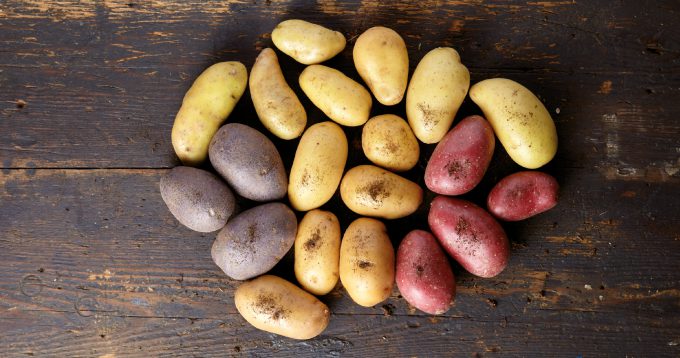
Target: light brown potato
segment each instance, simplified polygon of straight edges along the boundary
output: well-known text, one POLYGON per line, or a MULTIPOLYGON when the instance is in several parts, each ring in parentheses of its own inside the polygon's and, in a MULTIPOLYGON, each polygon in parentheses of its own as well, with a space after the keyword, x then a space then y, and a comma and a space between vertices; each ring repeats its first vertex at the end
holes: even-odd
POLYGON ((340 262, 340 278, 343 285, 353 300, 361 306, 370 307, 383 301, 391 295, 395 277, 395 258, 394 249, 387 233, 385 225, 376 219, 360 218, 350 224, 343 237, 341 245, 340 262))
POLYGON ((416 165, 420 155, 419 144, 407 122, 398 116, 390 114, 386 114, 371 118, 364 126, 362 130, 362 146, 364 153, 369 160, 377 165, 393 171, 404 171, 409 170, 416 165))
POLYGON ((317 295, 325 295, 335 287, 339 278, 339 263, 341 232, 337 217, 332 212, 317 210, 312 210, 307 213, 299 224, 294 248, 295 252, 294 271, 299 284, 310 293, 317 295))
POLYGON ((345 37, 339 32, 331 30, 319 25, 302 20, 292 19, 279 23, 271 33, 272 41, 278 49, 290 56, 300 63, 309 65, 313 64, 317 64, 332 58, 343 50, 346 44, 345 37))
POLYGON ((246 321, 258 329, 295 339, 310 339, 322 333, 328 325, 330 318, 330 309, 315 297, 282 278, 270 275, 264 275, 241 285, 235 290, 234 301, 238 311, 246 321))

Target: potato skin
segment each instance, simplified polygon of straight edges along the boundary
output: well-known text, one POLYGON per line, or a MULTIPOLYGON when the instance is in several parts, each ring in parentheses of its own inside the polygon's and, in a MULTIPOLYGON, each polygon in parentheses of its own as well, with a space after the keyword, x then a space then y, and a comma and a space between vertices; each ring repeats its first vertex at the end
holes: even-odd
POLYGON ((394 105, 399 103, 403 98, 407 86, 409 67, 409 60, 405 42, 399 34, 390 28, 376 26, 367 30, 357 38, 353 50, 353 58, 355 66, 359 74, 380 103, 384 105, 394 105))
POLYGON ((364 153, 369 160, 377 165, 393 171, 406 171, 412 169, 417 163, 419 158, 420 152, 419 144, 407 122, 400 117, 392 114, 386 114, 373 117, 367 122, 362 129, 362 146, 364 153))
POLYGON ((346 44, 346 39, 341 33, 303 20, 291 19, 279 23, 273 30, 271 35, 272 41, 277 48, 294 59, 298 62, 306 65, 317 64, 332 58, 343 50, 346 44))
POLYGON ((342 125, 349 126, 361 126, 368 120, 372 103, 371 94, 363 86, 339 71, 322 65, 311 65, 304 69, 299 78, 300 87, 313 104, 320 109, 332 120, 342 125))
POLYGON ((427 165, 425 172, 425 184, 433 192, 444 195, 460 195, 468 192, 478 185, 487 170, 493 155, 495 144, 495 139, 492 128, 485 119, 476 115, 465 118, 450 131, 437 145, 427 165))
POLYGON ((453 305, 455 294, 455 280, 452 270, 445 253, 439 245, 435 237, 428 232, 420 230, 415 230, 408 233, 399 246, 396 261, 396 282, 400 292, 407 302, 422 311, 431 314, 443 314, 453 305))
POLYGON ((337 217, 331 212, 319 210, 310 210, 303 218, 299 224, 294 246, 295 252, 294 271, 299 284, 307 291, 315 295, 324 295, 330 292, 336 285, 339 278, 339 263, 341 234, 340 227, 337 217))
POLYGON ((407 90, 406 99, 406 111, 408 121, 415 135, 420 141, 430 144, 439 142, 448 131, 458 110, 466 96, 470 83, 470 75, 468 70, 461 62, 459 54, 452 48, 442 47, 431 50, 421 59, 414 72, 407 90))
POLYGON ((242 284, 237 288, 234 294, 234 300, 237 310, 246 321, 256 328, 262 330, 287 337, 300 340, 313 338, 324 331, 330 321, 330 309, 315 297, 282 278, 270 275, 264 275, 253 280, 242 284))
POLYGON ((176 116, 172 130, 172 144, 177 155, 184 165, 197 166, 203 163, 207 157, 209 144, 213 136, 224 121, 230 114, 245 90, 248 78, 245 66, 239 62, 221 62, 211 66, 198 76, 185 95, 181 106, 176 116))
POLYGON ((226 225, 218 234, 212 246, 211 253, 214 262, 231 278, 237 280, 246 280, 265 273, 275 266, 293 246, 297 229, 297 220, 295 214, 283 203, 268 203, 253 208, 243 212, 228 221, 226 225))
POLYGON ((495 78, 481 81, 470 88, 470 97, 481 109, 493 128, 497 137, 512 159, 518 164, 528 169, 534 169, 542 166, 550 161, 556 153, 558 140, 555 125, 549 113, 541 101, 527 88, 512 80, 501 78, 495 78))
POLYGON ((347 158, 348 148, 347 139, 342 129, 335 123, 328 121, 310 126, 305 132, 299 142, 291 168, 288 191, 288 197, 293 208, 299 211, 306 211, 317 208, 327 202, 334 194, 341 180, 347 158))
POLYGON ((517 221, 526 219, 549 210, 557 205, 559 186, 555 178, 545 173, 536 171, 523 171, 508 176, 504 178, 495 185, 489 194, 487 200, 487 206, 490 212, 498 218, 507 221, 517 221))
POLYGON ((211 232, 221 229, 236 210, 236 205, 233 193, 225 183, 210 172, 192 167, 179 166, 172 169, 160 179, 160 191, 162 198, 173 215, 181 224, 195 231, 204 232, 211 232))
POLYGON ((350 224, 345 232, 341 243, 340 262, 340 280, 352 299, 358 304, 365 307, 370 307, 387 299, 391 293, 394 281, 395 267, 394 249, 388 236, 385 225, 376 219, 360 218, 350 224))
POLYGON ((506 267, 509 257, 509 241, 500 224, 487 212, 474 204, 464 200, 441 196, 437 196, 432 202, 428 218, 429 226, 445 250, 464 268, 469 272, 477 276, 486 278, 496 276, 506 267))

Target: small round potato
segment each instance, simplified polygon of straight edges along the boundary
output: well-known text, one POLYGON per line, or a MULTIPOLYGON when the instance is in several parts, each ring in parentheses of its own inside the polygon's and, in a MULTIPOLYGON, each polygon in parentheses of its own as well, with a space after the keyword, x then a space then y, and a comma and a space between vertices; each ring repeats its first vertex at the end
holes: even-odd
POLYGON ((315 297, 282 278, 270 275, 264 275, 241 285, 235 290, 234 301, 238 311, 246 321, 256 328, 272 333, 295 339, 310 339, 322 333, 328 325, 330 318, 330 309, 315 297))
POLYGON ((343 285, 353 300, 361 306, 370 307, 384 301, 391 294, 395 276, 395 258, 393 246, 387 234, 385 225, 376 219, 360 218, 350 224, 343 237, 341 245, 340 262, 340 278, 343 285))
POLYGON ((508 176, 504 178, 496 184, 488 195, 487 204, 488 209, 496 217, 506 221, 516 221, 523 220, 552 209, 558 203, 558 194, 559 186, 555 178, 548 174, 536 171, 523 171, 508 176))
POLYGON ((364 126, 362 130, 362 148, 367 158, 377 165, 393 171, 404 171, 409 170, 416 165, 420 154, 419 144, 407 122, 398 116, 390 114, 386 114, 371 118, 364 126))
POLYGON ((295 252, 294 271, 299 284, 310 293, 317 295, 324 295, 330 292, 335 286, 339 278, 339 263, 341 232, 337 217, 332 212, 317 210, 312 210, 307 213, 299 224, 294 246, 295 252))
POLYGON ((271 35, 272 41, 277 48, 297 61, 307 65, 320 63, 333 57, 342 51, 346 44, 345 37, 339 32, 331 30, 319 25, 302 20, 292 19, 279 23, 273 30, 271 35))

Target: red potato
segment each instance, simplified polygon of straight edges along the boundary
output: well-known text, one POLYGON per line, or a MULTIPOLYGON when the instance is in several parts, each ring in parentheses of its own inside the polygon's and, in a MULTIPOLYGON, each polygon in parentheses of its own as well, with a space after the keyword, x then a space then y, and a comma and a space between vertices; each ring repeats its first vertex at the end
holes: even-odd
POLYGON ((544 212, 554 207, 557 203, 559 186, 555 178, 545 173, 534 171, 523 171, 508 176, 504 178, 495 185, 489 194, 487 200, 487 206, 490 212, 496 217, 506 221, 516 221, 523 220, 544 212))
POLYGON ((441 142, 437 145, 427 165, 425 173, 425 184, 431 191, 444 195, 459 195, 470 191, 481 181, 491 161, 495 145, 493 130, 487 121, 481 116, 474 115, 465 118, 449 132, 445 136, 441 142))
POLYGON ((403 297, 412 305, 418 309, 430 314, 443 314, 453 305, 455 294, 455 279, 446 255, 435 238, 428 232, 420 230, 415 230, 408 233, 399 246, 396 261, 396 283, 403 297))
POLYGON ((483 209, 468 201, 441 196, 437 196, 432 202, 428 217, 429 225, 432 231, 444 248, 461 266, 474 275, 485 278, 496 276, 506 267, 509 257, 509 241, 502 227, 492 216, 483 209))

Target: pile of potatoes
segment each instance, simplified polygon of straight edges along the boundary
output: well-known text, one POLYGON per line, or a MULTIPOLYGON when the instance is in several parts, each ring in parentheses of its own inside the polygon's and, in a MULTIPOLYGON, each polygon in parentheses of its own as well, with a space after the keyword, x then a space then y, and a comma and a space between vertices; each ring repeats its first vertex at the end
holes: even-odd
POLYGON ((469 192, 483 179, 494 153, 496 136, 515 163, 532 170, 549 162, 557 151, 557 137, 554 123, 542 102, 526 88, 510 79, 495 78, 481 81, 470 88, 470 75, 454 48, 434 48, 421 59, 409 81, 409 60, 406 44, 400 35, 387 27, 371 27, 356 39, 353 50, 354 64, 366 87, 335 69, 319 64, 342 52, 347 42, 341 33, 301 20, 286 20, 272 31, 272 42, 283 53, 308 66, 300 73, 299 84, 305 96, 331 120, 307 126, 306 110, 284 78, 274 49, 262 49, 249 74, 240 62, 223 62, 210 66, 195 81, 184 97, 172 130, 172 145, 184 165, 173 169, 160 179, 160 192, 171 213, 186 227, 201 232, 219 231, 210 252, 216 265, 233 280, 244 280, 235 293, 235 305, 243 317, 256 328, 297 339, 309 339, 322 333, 331 318, 329 308, 315 297, 331 292, 339 281, 356 304, 371 307, 389 298, 395 281, 403 297, 414 307, 431 314, 443 314, 453 305, 456 281, 447 254, 472 274, 485 278, 500 274, 509 262, 509 240, 496 218, 508 221, 523 220, 552 208, 557 202, 558 184, 552 176, 536 171, 523 171, 504 178, 488 193, 487 210, 455 196, 469 192), (427 189, 439 195, 429 204, 428 224, 431 231, 416 230, 406 234, 395 253, 387 228, 391 219, 407 217, 423 205, 423 187, 397 174, 414 168, 420 156, 420 143, 437 144, 423 174, 427 189), (285 140, 299 140, 291 168, 285 168, 278 150, 268 136, 249 126, 235 123, 222 125, 248 87, 258 119, 272 135, 285 140), (347 169, 348 141, 342 126, 362 126, 361 147, 370 164, 347 169), (361 216, 342 231, 335 213, 319 209, 339 191, 343 204, 361 216), (294 270, 299 286, 267 273, 289 252, 294 247, 294 270), (388 107, 405 100, 407 121, 393 113, 370 117, 373 99, 388 107), (456 113, 468 94, 486 116, 473 115, 463 119, 451 129, 456 113), (236 197, 260 203, 239 213, 236 197), (208 160, 219 176, 198 167, 208 160), (295 212, 306 212, 299 224, 295 212))

